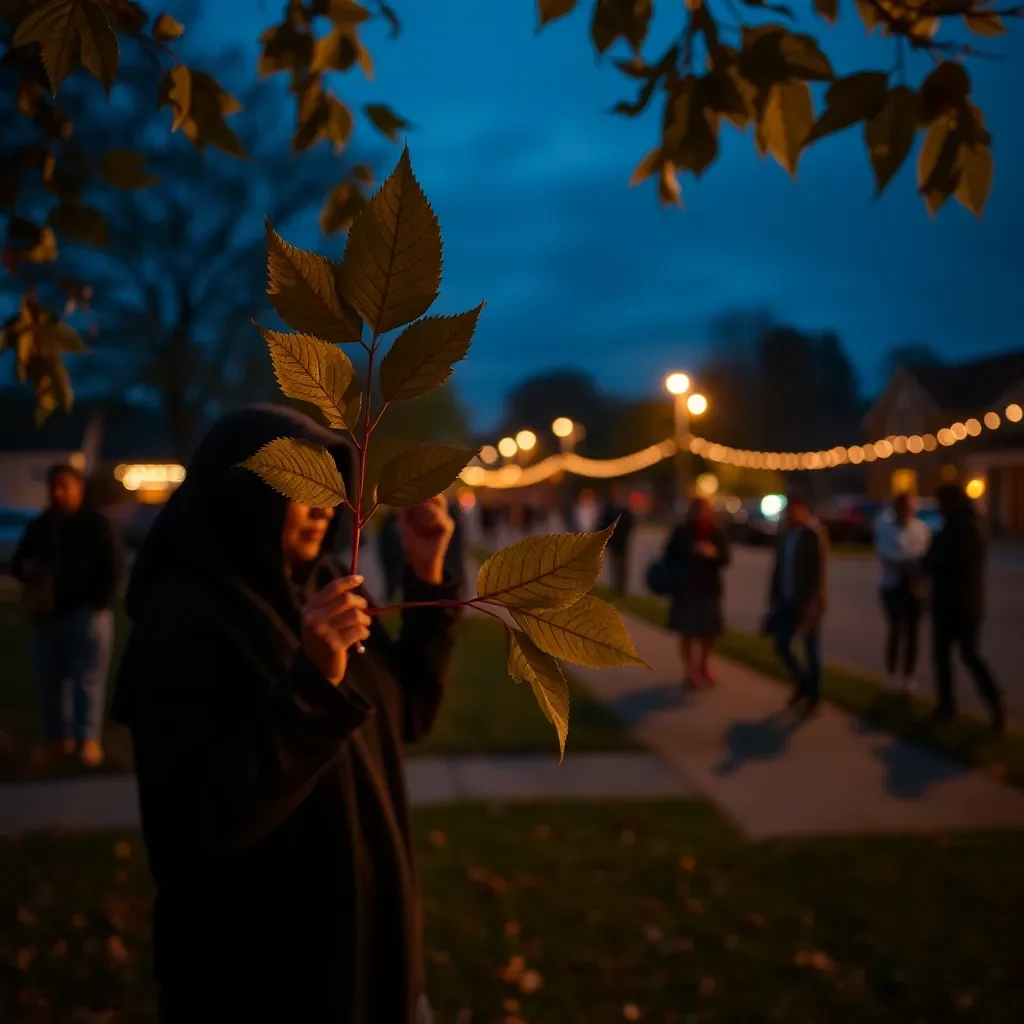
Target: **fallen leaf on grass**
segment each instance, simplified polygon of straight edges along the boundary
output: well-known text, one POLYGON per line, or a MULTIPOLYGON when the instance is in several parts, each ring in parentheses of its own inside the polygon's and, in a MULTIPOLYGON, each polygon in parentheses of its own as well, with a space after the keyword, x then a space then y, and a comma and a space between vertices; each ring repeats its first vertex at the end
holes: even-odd
POLYGON ((51 958, 58 959, 64 956, 67 952, 69 947, 67 941, 63 939, 59 939, 51 948, 49 954, 51 958))
POLYGON ((519 955, 510 956, 508 963, 503 967, 499 969, 498 973, 502 980, 510 984, 517 984, 526 966, 525 958, 519 955))
POLYGON ((22 972, 27 971, 36 957, 36 950, 32 947, 23 947, 17 950, 15 958, 15 964, 17 969, 22 972))
POLYGON ((767 922, 765 915, 759 912, 751 912, 746 916, 746 921, 754 927, 764 927, 767 922))
POLYGON ((620 845, 626 846, 630 846, 634 844, 636 837, 635 832, 631 829, 626 828, 620 833, 619 840, 620 845))
POLYGON ((694 872, 696 865, 695 859, 689 856, 685 856, 680 859, 679 865, 682 870, 688 872, 694 872))
POLYGON ((87 916, 81 913, 77 913, 72 916, 71 921, 72 926, 76 929, 80 929, 84 927, 87 921, 87 916))
POLYGON ((734 934, 730 934, 724 937, 724 946, 728 949, 734 949, 738 947, 739 943, 739 937, 734 934))
POLYGON ((38 920, 33 912, 28 908, 20 905, 17 910, 17 919, 20 924, 29 927, 35 926, 38 922, 38 920))
POLYGON ((693 897, 688 897, 685 902, 687 909, 694 914, 702 914, 704 911, 704 904, 699 898, 693 897))
POLYGON ((117 859, 122 860, 128 860, 131 856, 131 846, 127 841, 121 840, 114 845, 114 854, 117 859))
POLYGON ((426 958, 433 963, 440 965, 449 965, 451 962, 451 955, 449 951, 444 950, 426 949, 426 958))
POLYGON ((502 1008, 507 1013, 514 1013, 518 1011, 520 1007, 517 999, 508 998, 503 1001, 502 1008))
POLYGON ((623 1011, 623 1016, 625 1020, 633 1022, 641 1020, 642 1015, 638 1006, 633 1003, 624 1004, 623 1011))
POLYGON ((715 994, 717 987, 716 979, 712 977, 703 977, 699 983, 698 988, 698 995, 703 998, 709 998, 715 994))
POLYGON ((519 935, 521 931, 521 926, 519 921, 511 920, 504 923, 504 934, 509 937, 515 937, 519 935))
POLYGON ((825 952, 820 950, 806 950, 797 952, 794 958, 794 965, 810 967, 823 973, 832 973, 835 969, 835 964, 831 957, 825 952))
POLYGON ((429 834, 429 840, 435 847, 445 847, 447 844, 447 838, 444 832, 438 829, 432 829, 429 834))
POLYGON ((456 1016, 456 1024, 472 1024, 474 1014, 472 1009, 468 1007, 461 1007, 456 1016))
POLYGON ((959 992, 954 998, 954 1003, 958 1010, 966 1010, 972 1008, 975 1003, 975 998, 973 994, 969 992, 959 992))
POLYGON ((544 841, 550 838, 552 831, 550 827, 546 825, 539 825, 534 828, 534 835, 536 839, 544 841))
POLYGON ((664 932, 659 926, 647 922, 644 926, 644 931, 647 941, 653 943, 657 943, 664 939, 664 932))
POLYGON ((128 876, 127 872, 122 869, 115 870, 114 877, 115 881, 120 884, 124 884, 128 880, 128 876))

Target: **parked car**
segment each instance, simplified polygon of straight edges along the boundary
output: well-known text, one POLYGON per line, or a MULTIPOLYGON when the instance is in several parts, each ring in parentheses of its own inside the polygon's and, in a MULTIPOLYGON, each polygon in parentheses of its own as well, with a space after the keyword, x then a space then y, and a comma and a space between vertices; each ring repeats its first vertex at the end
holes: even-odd
POLYGON ((40 514, 36 510, 6 507, 0 509, 0 572, 8 573, 14 553, 29 523, 40 514))
POLYGON ((773 544, 778 534, 781 520, 781 510, 767 515, 764 508, 764 499, 752 499, 743 503, 743 510, 746 516, 746 534, 744 539, 749 545, 756 546, 773 544))
POLYGON ((817 518, 828 531, 831 544, 871 544, 874 538, 874 524, 882 510, 883 503, 863 497, 851 496, 837 497, 818 508, 817 518))

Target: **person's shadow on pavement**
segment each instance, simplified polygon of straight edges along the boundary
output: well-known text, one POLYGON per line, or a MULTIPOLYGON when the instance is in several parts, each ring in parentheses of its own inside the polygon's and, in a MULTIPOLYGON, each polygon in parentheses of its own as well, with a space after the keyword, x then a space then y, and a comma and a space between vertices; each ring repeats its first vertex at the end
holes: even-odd
POLYGON ((894 797, 905 800, 919 800, 924 798, 932 786, 965 775, 969 770, 963 763, 930 751, 912 742, 893 736, 877 725, 857 718, 854 726, 855 732, 878 736, 879 742, 873 747, 873 753, 885 767, 885 789, 894 797))
POLYGON ((778 711, 762 719, 733 722, 726 730, 723 738, 727 749, 725 755, 713 768, 718 775, 735 774, 746 762, 772 760, 785 754, 791 736, 802 723, 801 719, 784 711, 778 711))
POLYGON ((692 703, 692 696, 678 683, 669 683, 631 692, 614 699, 609 705, 615 714, 627 725, 634 726, 653 713, 685 707, 692 703))

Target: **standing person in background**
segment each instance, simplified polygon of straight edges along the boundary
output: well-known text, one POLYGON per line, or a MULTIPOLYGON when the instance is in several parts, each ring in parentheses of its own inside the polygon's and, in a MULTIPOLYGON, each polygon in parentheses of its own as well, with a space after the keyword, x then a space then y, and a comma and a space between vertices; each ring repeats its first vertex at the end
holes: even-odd
POLYGON ((577 499, 575 510, 575 528, 576 532, 584 533, 596 531, 599 527, 601 511, 595 492, 587 487, 581 491, 577 499))
POLYGON ((691 501, 684 522, 676 527, 669 538, 663 559, 679 580, 678 588, 671 595, 669 628, 680 635, 685 687, 695 689, 701 684, 710 685, 715 682, 709 662, 715 641, 723 631, 722 599, 723 589, 722 571, 729 562, 730 555, 725 532, 716 521, 712 507, 706 499, 698 497, 691 501))
POLYGON ((601 529, 606 529, 617 523, 607 546, 611 564, 612 586, 617 594, 624 595, 627 589, 629 576, 629 549, 636 518, 629 506, 626 488, 620 483, 614 482, 611 487, 609 497, 605 504, 599 525, 601 529))
POLYGON ((465 552, 465 517, 456 496, 448 501, 448 512, 453 524, 453 532, 448 545, 445 561, 445 574, 459 595, 462 596, 466 585, 465 552))
POLYGON ((102 734, 105 709, 105 692, 113 645, 114 623, 111 609, 122 573, 120 544, 110 520, 85 502, 85 480, 77 469, 62 464, 52 467, 48 476, 49 506, 42 515, 30 523, 12 559, 12 574, 22 583, 24 608, 31 624, 35 673, 41 708, 43 743, 34 757, 40 767, 76 752, 85 766, 97 766, 103 762, 102 734))
POLYGON ((917 659, 919 626, 925 581, 923 560, 931 541, 931 532, 926 524, 914 514, 914 503, 911 494, 900 494, 878 520, 875 529, 875 547, 882 564, 881 599, 887 623, 887 637, 885 651, 887 689, 896 689, 898 679, 902 679, 902 693, 906 695, 914 690, 914 674, 917 659))
POLYGON ((777 542, 775 562, 770 583, 769 606, 766 628, 773 637, 776 654, 793 677, 795 688, 789 704, 805 716, 812 714, 820 704, 821 682, 820 624, 825 608, 825 590, 827 547, 824 531, 811 514, 805 495, 793 493, 789 496, 784 515, 784 530, 777 542), (791 646, 797 637, 803 638, 805 657, 803 665, 794 655, 791 646))
POLYGON ((400 532, 400 516, 398 510, 392 509, 387 512, 382 521, 378 535, 378 557, 384 579, 385 601, 389 604, 394 602, 400 589, 406 562, 400 532))
POLYGON ((984 583, 985 543, 977 515, 962 486, 951 483, 938 488, 937 496, 944 524, 933 540, 925 559, 925 566, 932 579, 932 610, 935 678, 937 693, 936 721, 949 724, 955 717, 955 699, 951 660, 953 645, 959 645, 961 659, 973 678, 978 692, 989 707, 994 731, 999 735, 1005 731, 1007 719, 1006 699, 979 651, 980 633, 984 617, 984 583))

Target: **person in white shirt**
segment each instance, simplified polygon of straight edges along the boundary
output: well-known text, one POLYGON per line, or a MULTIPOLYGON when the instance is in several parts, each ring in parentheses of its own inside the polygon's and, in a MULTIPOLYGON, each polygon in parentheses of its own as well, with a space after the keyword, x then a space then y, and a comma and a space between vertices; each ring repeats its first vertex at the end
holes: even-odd
POLYGON ((912 693, 917 658, 919 625, 924 595, 925 577, 923 561, 931 542, 931 532, 928 526, 914 514, 914 500, 910 494, 900 494, 880 517, 875 527, 875 548, 882 565, 881 598, 887 624, 887 634, 885 650, 886 686, 890 689, 900 688, 904 694, 912 693))

